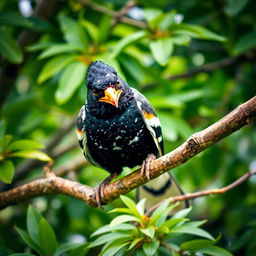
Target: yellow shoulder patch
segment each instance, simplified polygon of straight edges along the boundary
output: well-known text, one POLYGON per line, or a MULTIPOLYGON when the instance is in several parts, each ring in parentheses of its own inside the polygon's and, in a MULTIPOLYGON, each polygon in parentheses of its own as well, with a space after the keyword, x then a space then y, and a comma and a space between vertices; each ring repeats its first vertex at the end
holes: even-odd
POLYGON ((145 111, 143 111, 143 114, 144 118, 149 119, 153 119, 151 118, 157 117, 152 113, 148 113, 145 111))

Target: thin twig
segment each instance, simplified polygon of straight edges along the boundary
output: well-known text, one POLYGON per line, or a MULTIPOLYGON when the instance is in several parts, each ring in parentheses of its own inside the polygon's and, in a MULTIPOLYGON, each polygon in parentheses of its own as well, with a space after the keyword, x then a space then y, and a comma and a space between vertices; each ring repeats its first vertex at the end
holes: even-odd
MULTIPOLYGON (((170 199, 170 203, 174 203, 180 201, 195 199, 195 198, 207 196, 217 194, 223 194, 239 185, 249 179, 251 176, 256 174, 256 170, 248 172, 229 185, 222 188, 216 189, 212 189, 201 191, 196 192, 192 193, 188 193, 184 195, 181 195, 173 197, 170 199)), ((155 209, 161 205, 166 199, 164 199, 162 200, 150 208, 146 213, 147 216, 149 216, 153 213, 155 209)))
MULTIPOLYGON (((161 240, 161 245, 162 245, 168 250, 172 253, 173 253, 173 251, 174 251, 172 247, 167 244, 166 242, 162 241, 161 240)), ((177 251, 174 252, 178 253, 177 251)))
MULTIPOLYGON (((225 137, 236 131, 245 125, 251 123, 256 115, 256 96, 242 104, 220 120, 202 131, 194 134, 190 137, 180 146, 171 152, 153 161, 150 166, 151 179, 155 178, 168 171, 180 165, 210 146, 216 143, 225 137)), ((75 197, 83 201, 92 206, 97 206, 94 189, 76 182, 57 177, 49 178, 36 180, 24 185, 8 191, 0 193, 0 207, 4 208, 10 205, 19 203, 38 196, 60 193, 75 197)), ((102 204, 110 202, 119 197, 120 194, 125 194, 134 189, 148 182, 147 178, 141 175, 139 170, 138 170, 108 185, 104 189, 105 198, 102 198, 102 204)), ((211 190, 211 194, 216 193, 215 190, 211 190)), ((191 194, 188 194, 188 200, 191 194)), ((252 174, 248 174, 248 178, 252 174)), ((240 179, 246 179, 244 177, 240 179)), ((180 196, 180 200, 183 200, 180 196)))
MULTIPOLYGON (((119 12, 114 11, 107 8, 101 5, 96 4, 91 1, 85 0, 77 0, 77 1, 86 6, 96 11, 110 16, 114 18, 118 18, 119 14, 120 16, 119 12)), ((123 23, 137 27, 142 29, 146 29, 147 27, 146 23, 142 21, 132 19, 125 16, 121 16, 119 20, 123 23)))
MULTIPOLYGON (((209 73, 213 71, 224 67, 229 66, 239 61, 240 60, 246 59, 245 55, 239 55, 241 56, 232 57, 228 57, 218 61, 203 65, 203 66, 196 68, 190 70, 180 74, 168 76, 164 79, 171 81, 179 79, 183 79, 191 77, 200 73, 209 73)), ((156 82, 152 82, 144 85, 143 88, 144 90, 155 86, 156 84, 156 82)))
POLYGON ((122 7, 124 8, 122 8, 118 11, 113 19, 112 28, 117 24, 119 23, 122 18, 126 15, 131 8, 135 6, 135 2, 133 1, 129 1, 122 7))

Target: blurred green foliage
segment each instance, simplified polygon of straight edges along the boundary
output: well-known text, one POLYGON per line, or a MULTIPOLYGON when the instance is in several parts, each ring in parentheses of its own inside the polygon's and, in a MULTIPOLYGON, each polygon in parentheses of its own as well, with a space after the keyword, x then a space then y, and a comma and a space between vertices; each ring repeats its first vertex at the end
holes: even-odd
MULTIPOLYGON (((133 200, 124 196, 119 196, 127 208, 117 208, 109 212, 125 213, 114 218, 111 223, 104 226, 95 231, 91 236, 94 241, 83 243, 66 243, 58 244, 55 233, 49 224, 37 210, 30 206, 28 207, 26 224, 27 232, 17 227, 16 230, 24 242, 39 255, 51 255, 56 256, 63 255, 89 255, 95 247, 103 246, 99 255, 103 256, 116 255, 145 255, 149 256, 162 255, 188 255, 192 253, 204 253, 205 255, 220 256, 232 256, 229 252, 215 245, 219 239, 214 239, 210 234, 199 227, 205 223, 205 221, 191 221, 186 217, 192 208, 182 209, 169 217, 170 212, 180 204, 178 203, 171 205, 168 199, 155 209, 150 217, 146 216, 145 205, 146 198, 136 204, 133 200), (190 239, 197 235, 202 239, 190 239)), ((21 253, 20 255, 35 255, 30 253, 21 253)), ((11 256, 17 256, 17 254, 11 254, 11 256)))
MULTIPOLYGON (((113 66, 128 83, 143 93, 155 107, 162 123, 166 153, 178 146, 190 135, 212 124, 241 103, 255 95, 256 89, 254 84, 256 72, 255 57, 256 36, 255 5, 253 0, 241 0, 211 1, 195 0, 191 1, 165 0, 152 1, 140 0, 128 13, 128 21, 114 15, 125 5, 126 1, 93 1, 93 9, 87 1, 77 1, 73 0, 58 2, 43 0, 49 8, 35 16, 26 17, 25 12, 18 0, 9 1, 3 0, 0 4, 0 100, 1 110, 0 135, 0 179, 10 185, 0 182, 0 191, 4 191, 42 175, 42 162, 22 158, 32 158, 48 160, 47 154, 55 160, 56 171, 68 178, 76 179, 82 183, 95 186, 107 176, 106 172, 90 165, 77 164, 77 158, 81 163, 82 155, 77 145, 74 125, 74 121, 78 112, 86 97, 85 76, 87 66, 93 60, 101 59, 113 66), (204 68, 208 63, 213 63, 207 73, 204 68), (45 145, 45 155, 41 150, 41 145, 45 145), (227 60, 225 65, 221 60, 227 60), (65 165, 70 171, 66 172, 65 165)), ((206 229, 216 237, 221 234, 220 245, 236 255, 254 255, 256 251, 256 234, 255 221, 256 215, 255 180, 252 176, 250 180, 224 195, 207 198, 200 198, 193 201, 192 219, 208 219, 206 229)), ((256 166, 256 142, 255 123, 240 130, 173 171, 186 192, 225 186, 256 166)), ((110 222, 112 218, 104 211, 94 209, 75 199, 59 195, 36 198, 31 202, 46 218, 51 223, 60 243, 85 242, 96 229, 110 222)), ((27 252, 27 248, 19 238, 14 226, 25 229, 27 204, 23 204, 6 208, 0 212, 0 255, 8 255, 15 252, 27 252)), ((108 211, 119 206, 121 201, 117 200, 105 207, 108 211)), ((36 8, 36 2, 31 1, 31 8, 36 8)), ((42 229, 50 227, 42 221, 42 229)))

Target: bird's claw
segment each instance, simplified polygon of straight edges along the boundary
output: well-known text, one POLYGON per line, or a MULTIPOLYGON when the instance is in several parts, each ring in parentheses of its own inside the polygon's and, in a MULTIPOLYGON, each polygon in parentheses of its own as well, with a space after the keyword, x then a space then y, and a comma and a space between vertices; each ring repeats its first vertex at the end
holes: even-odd
POLYGON ((98 208, 103 209, 105 209, 102 207, 101 200, 103 197, 104 199, 104 189, 106 185, 107 184, 102 183, 100 184, 94 189, 95 193, 95 198, 98 208))
POLYGON ((153 154, 149 154, 145 160, 143 162, 141 168, 141 176, 146 176, 149 181, 150 179, 150 166, 153 160, 154 161, 156 158, 157 157, 153 154))
POLYGON ((98 206, 98 208, 103 209, 101 201, 105 198, 104 190, 105 188, 118 174, 114 172, 110 175, 101 183, 94 189, 95 193, 95 199, 98 206))

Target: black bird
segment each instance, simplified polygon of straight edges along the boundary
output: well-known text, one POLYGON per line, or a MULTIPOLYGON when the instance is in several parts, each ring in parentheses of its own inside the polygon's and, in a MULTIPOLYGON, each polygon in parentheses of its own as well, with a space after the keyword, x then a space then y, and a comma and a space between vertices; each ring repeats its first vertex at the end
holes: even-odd
MULTIPOLYGON (((110 174, 96 189, 96 199, 99 206, 101 205, 100 201, 103 196, 103 189, 106 184, 110 183, 113 178, 119 175, 122 171, 123 167, 133 167, 138 165, 142 165, 141 174, 147 176, 150 180, 150 175, 148 166, 152 160, 163 154, 163 141, 160 123, 155 111, 153 107, 145 97, 135 89, 130 87, 117 73, 112 67, 100 61, 90 63, 86 77, 86 83, 88 91, 87 100, 80 110, 77 120, 77 134, 80 146, 86 158, 94 165, 107 170, 110 174)), ((163 198, 181 194, 183 193, 176 181, 168 172, 149 182, 141 187, 137 191, 137 199, 148 197, 148 203, 147 208, 163 198)))

